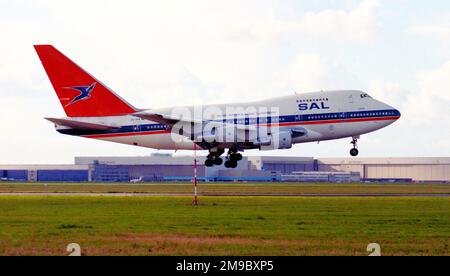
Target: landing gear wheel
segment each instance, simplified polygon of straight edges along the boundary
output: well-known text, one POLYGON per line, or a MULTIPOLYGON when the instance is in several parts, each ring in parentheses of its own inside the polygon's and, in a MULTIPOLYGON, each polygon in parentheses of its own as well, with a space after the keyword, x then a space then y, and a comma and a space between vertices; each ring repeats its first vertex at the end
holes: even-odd
POLYGON ((241 160, 242 160, 243 156, 242 158, 242 154, 238 153, 232 153, 231 155, 230 153, 229 159, 232 161, 237 162, 241 160))
POLYGON ((359 153, 358 149, 357 148, 357 141, 359 137, 352 137, 352 142, 350 143, 354 146, 353 147, 350 151, 350 155, 354 157, 358 155, 359 153))
POLYGON ((243 158, 241 153, 237 153, 235 154, 234 154, 236 162, 237 161, 241 161, 242 159, 243 158))
POLYGON ((224 162, 226 163, 224 164, 226 168, 236 168, 238 164, 236 161, 228 160, 224 162))
POLYGON ((238 163, 243 157, 241 153, 238 153, 238 150, 235 148, 230 148, 227 155, 225 165, 226 168, 236 168, 238 165, 238 163))
POLYGON ((220 156, 224 153, 224 149, 217 149, 214 151, 213 151, 210 149, 209 153, 206 158, 205 165, 207 167, 213 167, 214 165, 219 166, 223 164, 223 160, 220 156))
POLYGON ((223 159, 219 157, 217 157, 214 161, 214 165, 218 166, 222 165, 223 161, 223 159))
POLYGON ((206 167, 213 167, 214 165, 214 160, 210 159, 206 159, 205 164, 206 167))

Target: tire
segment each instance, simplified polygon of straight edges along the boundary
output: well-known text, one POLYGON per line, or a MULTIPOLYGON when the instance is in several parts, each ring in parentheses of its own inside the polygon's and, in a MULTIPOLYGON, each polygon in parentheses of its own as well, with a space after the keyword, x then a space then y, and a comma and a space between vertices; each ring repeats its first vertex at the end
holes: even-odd
POLYGON ((232 162, 228 160, 226 162, 225 160, 224 166, 227 168, 231 168, 231 164, 232 162))
POLYGON ((214 160, 214 164, 217 166, 221 166, 223 163, 223 159, 219 157, 218 157, 214 160))
POLYGON ((237 161, 235 160, 235 156, 236 155, 233 154, 229 155, 229 160, 232 161, 237 161))
POLYGON ((241 161, 243 157, 241 153, 236 153, 235 156, 235 160, 237 161, 241 161))
POLYGON ((208 167, 213 167, 214 165, 214 160, 210 159, 207 159, 205 162, 205 166, 208 167))
POLYGON ((350 150, 350 155, 354 157, 357 156, 358 156, 359 152, 358 149, 354 148, 350 150))
POLYGON ((238 153, 234 154, 231 154, 230 156, 230 160, 234 162, 238 162, 238 161, 242 160, 243 156, 242 158, 242 154, 238 153))
POLYGON ((238 164, 236 161, 231 161, 230 167, 232 168, 236 168, 238 164))

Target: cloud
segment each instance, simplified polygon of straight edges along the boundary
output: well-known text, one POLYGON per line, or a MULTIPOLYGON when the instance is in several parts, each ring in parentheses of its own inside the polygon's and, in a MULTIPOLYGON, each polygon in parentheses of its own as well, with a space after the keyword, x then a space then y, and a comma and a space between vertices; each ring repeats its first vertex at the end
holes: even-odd
POLYGON ((1 136, 0 142, 3 146, 0 157, 1 163, 70 163, 75 155, 98 155, 145 154, 154 150, 60 135, 42 117, 65 115, 32 46, 38 43, 51 43, 134 105, 144 108, 250 100, 259 97, 259 91, 267 90, 264 80, 267 66, 263 66, 267 46, 259 44, 224 41, 229 25, 238 24, 261 17, 270 4, 266 1, 194 1, 135 1, 126 5, 121 1, 90 1, 82 0, 78 2, 41 0, 37 1, 0 3, 0 34, 3 39, 0 45, 0 74, 1 98, 0 121, 10 134, 1 136))
POLYGON ((366 142, 372 156, 378 148, 382 147, 384 152, 397 156, 448 156, 450 149, 450 132, 448 131, 450 119, 450 115, 447 110, 450 105, 450 99, 448 91, 450 91, 450 62, 446 62, 436 68, 419 72, 413 78, 415 85, 413 85, 414 89, 406 89, 403 82, 388 82, 380 80, 372 81, 369 85, 368 90, 373 97, 397 108, 401 111, 402 117, 391 127, 378 131, 376 134, 364 136, 364 145, 366 142), (373 139, 379 142, 377 147, 377 145, 373 139))
POLYGON ((277 20, 275 19, 253 25, 250 31, 243 31, 242 34, 246 36, 252 34, 257 38, 282 39, 292 40, 293 36, 304 35, 308 37, 317 38, 346 40, 367 41, 373 39, 376 33, 377 27, 375 17, 375 13, 379 5, 379 0, 363 0, 356 7, 350 10, 337 9, 335 10, 329 9, 316 12, 308 12, 299 18, 290 20, 277 20))
POLYGON ((447 19, 442 19, 430 24, 417 25, 407 29, 407 33, 415 35, 426 38, 430 38, 436 41, 439 41, 446 44, 450 43, 450 21, 447 15, 447 19))
POLYGON ((430 95, 438 101, 442 100, 446 101, 450 101, 450 60, 436 69, 428 71, 423 71, 418 73, 417 76, 419 86, 423 93, 426 93, 430 95))
POLYGON ((283 83, 286 88, 289 87, 297 92, 310 92, 324 90, 334 90, 356 88, 362 87, 361 86, 356 76, 352 74, 342 65, 325 59, 320 55, 316 53, 299 53, 293 60, 284 71, 278 73, 276 78, 278 78, 281 83, 283 83))
POLYGON ((390 104, 396 107, 401 110, 406 104, 405 98, 406 100, 412 92, 406 89, 399 83, 390 82, 386 82, 379 80, 375 80, 370 82, 368 86, 368 93, 373 97, 377 99, 390 104))
POLYGON ((406 105, 406 111, 412 116, 411 121, 413 121, 417 124, 430 124, 430 122, 441 124, 445 124, 450 122, 450 114, 447 112, 450 105, 450 61, 443 64, 438 68, 426 71, 419 72, 416 77, 417 78, 418 88, 417 92, 410 95, 407 100, 406 105))
MULTIPOLYGON (((381 35, 377 12, 389 5, 386 0, 381 6, 378 0, 353 1, 306 1, 299 6, 298 1, 253 0, 139 1, 124 2, 115 0, 105 1, 83 0, 77 1, 18 1, 0 2, 0 34, 3 40, 0 46, 0 81, 2 101, 0 121, 10 134, 0 137, 0 144, 5 145, 0 158, 2 163, 61 162, 70 163, 74 155, 129 155, 150 153, 151 149, 133 147, 60 135, 42 117, 65 115, 31 45, 35 43, 51 43, 135 106, 145 108, 197 104, 244 101, 287 95, 291 93, 333 89, 358 89, 368 87, 370 93, 384 101, 400 107, 404 115, 401 121, 415 123, 416 128, 400 128, 399 136, 417 129, 420 123, 430 124, 429 116, 435 119, 448 108, 447 79, 448 69, 446 65, 411 76, 408 84, 384 81, 378 66, 366 68, 364 57, 373 54, 371 41, 381 35), (320 8, 331 2, 338 8, 320 8), (357 3, 348 9, 347 3, 357 3), (378 77, 383 80, 373 82, 378 77)), ((299 150, 284 152, 293 155, 342 155, 347 153, 348 142, 336 141, 315 146, 311 144, 298 146, 299 150)), ((388 144, 396 127, 373 135, 373 141, 388 144)), ((417 33, 435 33, 436 38, 446 29, 444 23, 438 31, 417 28, 417 33)), ((382 65, 390 55, 380 47, 377 58, 382 65)), ((403 41, 393 40, 388 50, 405 47, 403 41)), ((377 155, 380 149, 374 148, 371 153, 377 155)), ((399 70, 403 70, 405 65, 399 64, 399 70)), ((397 152, 393 146, 389 152, 397 152)), ((450 121, 444 117, 444 123, 450 121)))
POLYGON ((426 127, 434 126, 438 128, 443 124, 450 122, 450 114, 447 112, 450 105, 450 61, 434 69, 418 72, 415 77, 416 87, 414 91, 407 90, 400 83, 392 83, 380 81, 373 81, 369 86, 370 93, 376 98, 391 104, 401 110, 403 114, 402 118, 399 123, 407 125, 409 127, 428 126, 426 127))

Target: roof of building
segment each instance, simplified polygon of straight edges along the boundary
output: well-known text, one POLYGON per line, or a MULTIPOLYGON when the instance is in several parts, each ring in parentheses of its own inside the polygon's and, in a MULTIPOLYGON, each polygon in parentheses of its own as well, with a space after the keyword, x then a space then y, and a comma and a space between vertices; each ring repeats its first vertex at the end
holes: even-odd
POLYGON ((284 163, 313 163, 314 161, 314 157, 299 157, 279 156, 249 156, 248 159, 251 162, 258 162, 258 163, 262 162, 269 163, 277 162, 284 163))
POLYGON ((403 164, 408 165, 412 165, 417 164, 415 165, 431 164, 435 165, 440 164, 450 164, 450 157, 393 157, 385 158, 387 157, 373 158, 347 158, 317 158, 319 164, 341 164, 352 165, 369 164, 392 165, 399 165, 403 164))
MULTIPOLYGON (((124 157, 116 157, 112 156, 108 157, 95 157, 97 156, 89 157, 75 157, 75 164, 80 165, 84 165, 93 164, 94 160, 104 164, 119 165, 193 165, 193 156, 163 156, 146 156, 124 157)), ((200 162, 204 162, 205 157, 199 157, 196 159, 200 162)))
POLYGON ((86 165, 75 165, 71 164, 61 165, 38 165, 34 164, 28 165, 6 165, 0 164, 0 170, 88 170, 90 166, 86 165))

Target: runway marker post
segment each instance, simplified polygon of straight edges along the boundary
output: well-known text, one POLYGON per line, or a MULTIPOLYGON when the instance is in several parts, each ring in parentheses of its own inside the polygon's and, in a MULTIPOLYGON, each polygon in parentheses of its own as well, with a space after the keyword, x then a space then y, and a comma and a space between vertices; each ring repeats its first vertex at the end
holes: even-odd
POLYGON ((194 206, 198 206, 199 205, 198 198, 198 190, 197 183, 198 185, 197 172, 197 152, 196 154, 197 146, 195 142, 194 143, 194 199, 193 204, 194 206))

